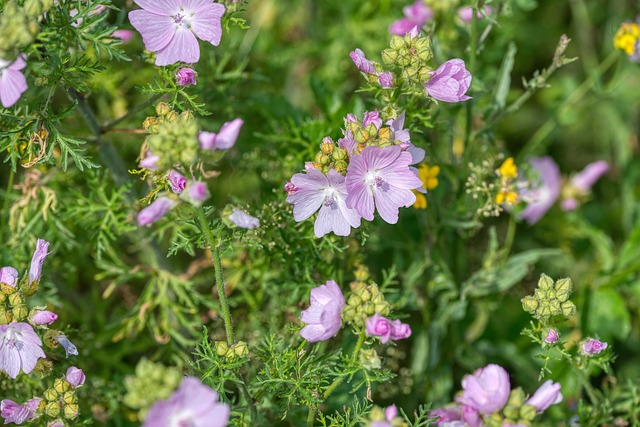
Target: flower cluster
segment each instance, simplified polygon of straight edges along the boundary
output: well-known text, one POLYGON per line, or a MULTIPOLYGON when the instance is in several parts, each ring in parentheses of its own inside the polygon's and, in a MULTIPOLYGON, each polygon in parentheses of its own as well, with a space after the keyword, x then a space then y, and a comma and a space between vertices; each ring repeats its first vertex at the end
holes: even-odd
MULTIPOLYGON (((147 117, 143 126, 150 134, 143 144, 139 166, 152 176, 153 180, 161 185, 151 193, 157 196, 154 202, 140 211, 137 218, 138 224, 144 226, 159 220, 182 201, 197 207, 210 197, 206 182, 193 178, 188 180, 185 174, 189 171, 193 177, 193 171, 203 158, 210 157, 218 150, 228 150, 234 146, 244 121, 239 118, 223 124, 218 133, 202 131, 198 133, 198 126, 192 115, 188 111, 180 114, 172 110, 168 104, 161 102, 156 107, 157 117, 147 117)), ((200 170, 203 176, 207 175, 206 171, 200 170)))
POLYGON ((448 425, 464 425, 470 427, 498 427, 516 425, 531 425, 532 420, 551 406, 562 402, 563 396, 560 390, 560 385, 549 380, 542 384, 534 394, 528 398, 521 388, 511 389, 509 376, 506 370, 498 365, 490 364, 479 369, 472 375, 465 376, 462 382, 462 392, 456 399, 457 405, 431 411, 432 415, 439 417, 435 424, 443 426, 448 425))
POLYGON ((362 122, 351 114, 346 117, 343 135, 335 144, 330 137, 324 139, 314 162, 307 163, 305 173, 296 173, 284 187, 288 194, 287 201, 294 205, 294 220, 303 221, 319 210, 314 229, 316 237, 321 237, 330 232, 343 236, 349 235, 351 228, 359 228, 362 218, 372 222, 376 210, 387 223, 395 224, 398 220, 399 208, 412 206, 417 199, 411 190, 420 188, 422 184, 415 170, 409 166, 424 159, 424 151, 411 144, 409 132, 404 127, 404 113, 395 118, 388 118, 385 127, 380 112, 365 112, 362 122))
POLYGON ((621 24, 615 35, 613 40, 615 48, 624 51, 632 61, 640 61, 640 21, 638 20, 635 22, 625 22, 621 24))
POLYGON ((539 320, 546 323, 551 316, 562 315, 568 318, 574 315, 576 311, 576 306, 569 298, 572 291, 572 283, 570 278, 565 278, 555 281, 547 275, 542 274, 533 295, 526 296, 522 300, 523 309, 539 320))

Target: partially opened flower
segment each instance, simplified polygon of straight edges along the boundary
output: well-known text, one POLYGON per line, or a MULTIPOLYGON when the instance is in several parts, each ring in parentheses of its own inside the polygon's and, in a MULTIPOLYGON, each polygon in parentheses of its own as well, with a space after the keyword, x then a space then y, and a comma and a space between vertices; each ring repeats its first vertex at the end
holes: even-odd
POLYGON ((17 283, 19 275, 18 271, 14 268, 10 266, 7 266, 0 269, 0 283, 7 285, 14 288, 17 283))
POLYGON ((177 194, 181 194, 185 188, 187 184, 187 179, 183 175, 176 171, 172 169, 168 175, 168 181, 172 191, 177 194))
POLYGON ((128 16, 131 24, 141 33, 146 50, 157 53, 155 64, 160 66, 173 64, 177 62, 194 63, 198 62, 200 58, 200 50, 197 37, 216 46, 220 43, 222 32, 221 19, 225 12, 225 6, 210 0, 134 0, 142 9, 130 11, 128 16))
POLYGON ((229 122, 225 122, 218 133, 202 131, 199 135, 200 148, 207 150, 224 150, 232 148, 234 146, 240 131, 244 123, 242 119, 237 118, 229 122))
POLYGON ((416 0, 412 5, 404 7, 403 10, 404 18, 396 21, 389 26, 389 32, 399 36, 403 36, 408 33, 411 32, 414 27, 420 28, 433 17, 433 11, 425 4, 424 0, 416 0))
POLYGON ((401 146, 396 145, 383 148, 372 146, 365 147, 361 154, 352 155, 345 180, 348 195, 346 201, 348 207, 356 210, 360 216, 370 221, 374 218, 375 209, 385 221, 391 224, 397 223, 399 210, 401 206, 410 207, 416 201, 416 197, 411 190, 421 187, 422 183, 416 174, 408 166, 413 163, 411 153, 402 150, 401 146))
POLYGON ((39 282, 41 275, 42 267, 45 260, 48 254, 48 248, 50 243, 42 239, 37 239, 36 245, 36 249, 32 257, 29 274, 29 283, 30 285, 35 282, 39 282))
POLYGON ((246 229, 252 229, 257 228, 260 224, 259 219, 252 216, 241 210, 242 209, 235 208, 232 213, 228 215, 228 219, 235 225, 238 227, 246 229))
POLYGON ((465 62, 461 59, 456 58, 447 61, 438 67, 436 71, 431 73, 431 77, 424 86, 427 93, 431 97, 441 101, 454 103, 471 99, 466 93, 470 87, 472 78, 471 74, 465 67, 465 62))
POLYGON ((137 219, 139 225, 144 226, 150 224, 159 220, 171 210, 177 203, 175 200, 168 197, 159 197, 150 205, 141 210, 138 214, 137 219))
POLYGON ((187 186, 184 192, 182 193, 181 198, 186 200, 195 206, 201 206, 203 202, 209 199, 210 195, 208 188, 205 182, 201 181, 191 181, 187 186))
POLYGON ((29 320, 36 325, 48 325, 54 322, 58 317, 58 315, 50 311, 46 310, 35 310, 29 320))
POLYGON ((342 321, 341 316, 345 301, 344 297, 339 287, 335 281, 329 280, 323 285, 318 286, 312 289, 310 293, 310 307, 302 312, 300 317, 303 322, 307 324, 300 332, 301 336, 310 342, 324 341, 334 336, 340 329, 342 325, 342 321))
POLYGON ((392 88, 393 86, 393 76, 394 75, 389 72, 382 72, 378 77, 378 82, 382 88, 392 88))
POLYGON ((397 340, 407 338, 411 335, 411 330, 409 324, 403 324, 399 319, 391 320, 379 315, 377 312, 374 315, 366 319, 365 326, 366 334, 369 336, 378 337, 383 344, 387 343, 390 340, 396 341, 397 340))
POLYGON ((608 346, 608 343, 597 340, 598 339, 589 338, 581 343, 580 350, 583 355, 591 355, 598 354, 605 350, 608 346))
POLYGON ((608 172, 609 168, 609 164, 605 161, 597 161, 587 165, 582 171, 572 177, 566 185, 564 185, 561 191, 561 208, 565 211, 571 211, 576 209, 580 205, 580 200, 587 197, 591 188, 602 176, 608 172))
POLYGON ((65 379, 74 389, 79 387, 84 384, 86 378, 84 372, 80 369, 74 366, 72 366, 67 369, 65 376, 65 379))
POLYGON ((520 218, 524 219, 530 224, 534 224, 541 219, 544 215, 553 205, 560 195, 560 185, 561 181, 560 172, 558 166, 551 157, 546 156, 538 158, 531 158, 528 162, 532 167, 534 172, 538 174, 537 180, 533 183, 532 187, 522 193, 522 198, 527 204, 526 208, 520 213, 520 218))
POLYGON ((0 58, 0 102, 4 108, 9 108, 15 104, 28 87, 26 80, 21 70, 23 70, 26 66, 25 55, 21 55, 15 61, 10 62, 0 58))
POLYGON ((176 83, 181 86, 185 86, 191 84, 196 85, 196 81, 197 73, 193 69, 186 67, 182 67, 176 74, 176 83))
POLYGON ((466 405, 462 405, 462 406, 437 409, 430 412, 430 415, 439 417, 435 422, 437 426, 446 427, 480 427, 483 425, 478 411, 466 405))
POLYGON ((42 399, 38 398, 34 398, 21 405, 9 399, 2 400, 0 403, 0 414, 4 419, 4 424, 14 423, 19 425, 26 421, 30 420, 36 417, 37 413, 36 411, 42 399))
POLYGON ((295 190, 290 192, 286 200, 294 205, 293 214, 297 222, 303 221, 313 215, 316 211, 320 210, 314 226, 315 236, 319 238, 330 232, 340 236, 349 236, 352 227, 356 228, 360 226, 360 216, 354 209, 348 208, 346 203, 347 193, 344 176, 332 169, 326 175, 314 168, 310 168, 306 173, 297 173, 290 179, 295 190))
POLYGON ((463 394, 457 400, 461 403, 470 407, 486 415, 494 413, 503 408, 509 399, 510 391, 510 385, 509 376, 505 369, 495 364, 490 364, 485 367, 478 369, 474 374, 465 376, 462 382, 463 394))
POLYGON ((219 401, 218 393, 205 385, 196 377, 185 377, 177 390, 166 400, 157 401, 150 409, 142 427, 175 427, 179 426, 202 427, 226 427, 230 416, 230 406, 219 401))
POLYGON ((372 63, 366 57, 363 51, 357 48, 349 54, 352 60, 358 69, 363 72, 367 74, 377 74, 375 69, 372 63))
POLYGON ((39 358, 45 358, 46 356, 42 349, 42 342, 39 336, 37 335, 32 326, 27 323, 18 323, 14 322, 9 324, 0 325, 0 369, 6 372, 9 377, 15 379, 22 370, 25 374, 29 374, 34 368, 39 358))
POLYGON ((555 404, 562 402, 563 398, 561 391, 561 385, 550 380, 546 380, 539 388, 524 404, 533 405, 538 413, 544 412, 547 408, 555 404))

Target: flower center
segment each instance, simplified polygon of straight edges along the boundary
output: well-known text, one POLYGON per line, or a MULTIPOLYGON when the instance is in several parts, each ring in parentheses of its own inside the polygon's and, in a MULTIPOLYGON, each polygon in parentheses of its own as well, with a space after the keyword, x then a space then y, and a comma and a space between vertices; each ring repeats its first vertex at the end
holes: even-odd
POLYGON ((185 27, 190 28, 191 18, 193 17, 193 13, 190 13, 181 8, 180 10, 173 15, 173 20, 175 24, 179 27, 185 27))
POLYGON ((335 204, 335 191, 333 187, 329 187, 324 190, 325 195, 324 206, 331 207, 335 204))
POLYGON ((380 188, 384 185, 386 184, 382 177, 377 174, 376 171, 368 171, 365 177, 365 181, 372 189, 376 189, 380 188))

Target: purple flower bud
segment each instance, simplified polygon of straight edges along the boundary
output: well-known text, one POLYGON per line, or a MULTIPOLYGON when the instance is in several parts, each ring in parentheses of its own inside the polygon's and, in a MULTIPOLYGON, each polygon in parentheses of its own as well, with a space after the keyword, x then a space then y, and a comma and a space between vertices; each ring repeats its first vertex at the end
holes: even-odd
POLYGON ((150 205, 143 209, 138 213, 137 219, 140 226, 144 226, 152 223, 157 221, 165 215, 176 205, 176 201, 168 197, 161 197, 156 200, 150 205))
POLYGON ((372 112, 365 112, 363 118, 362 127, 366 127, 373 123, 377 129, 381 129, 380 128, 382 124, 382 120, 379 115, 379 111, 374 111, 372 112))
POLYGON ((174 193, 181 194, 185 188, 187 183, 187 179, 182 175, 178 172, 172 169, 169 173, 168 178, 171 189, 174 193))
POLYGON ((580 190, 584 192, 588 191, 600 178, 603 175, 609 171, 609 164, 605 161, 598 161, 589 164, 579 173, 574 176, 571 180, 571 184, 580 190))
POLYGON ((393 76, 394 75, 389 72, 382 72, 378 77, 378 81, 381 87, 384 88, 392 88, 393 86, 393 76))
POLYGON ((61 334, 55 338, 58 343, 64 348, 66 355, 67 359, 70 355, 74 355, 76 356, 79 354, 76 346, 70 341, 68 339, 65 335, 61 334))
POLYGON ((192 68, 184 67, 177 71, 176 78, 176 83, 181 86, 185 86, 189 84, 196 85, 196 80, 197 74, 192 68))
POLYGON ((195 206, 199 206, 210 197, 207 186, 205 182, 197 181, 193 181, 188 184, 185 192, 181 196, 181 198, 187 201, 195 206))
POLYGON ((44 310, 36 310, 30 318, 31 322, 36 325, 48 325, 54 322, 58 317, 58 315, 50 311, 44 310))
POLYGON ((29 276, 29 284, 40 281, 42 267, 45 260, 48 254, 48 248, 50 243, 42 239, 37 239, 36 248, 32 258, 30 267, 29 276))
POLYGON ((0 283, 3 283, 11 287, 15 287, 18 280, 19 273, 14 267, 7 266, 0 269, 0 283))
POLYGON ((433 11, 425 4, 424 0, 416 0, 412 5, 404 7, 403 10, 404 18, 396 21, 389 26, 389 33, 402 36, 413 31, 413 27, 418 29, 433 17, 433 11))
POLYGON ((151 151, 147 151, 146 156, 146 157, 139 162, 139 166, 146 169, 153 170, 157 170, 158 166, 157 167, 157 163, 160 159, 160 157, 156 155, 153 155, 151 151))
POLYGON ((520 218, 524 219, 531 225, 539 221, 554 204, 560 194, 561 177, 559 168, 552 158, 548 156, 537 158, 532 158, 527 161, 538 174, 538 181, 521 195, 527 204, 526 208, 520 213, 520 218))
POLYGON ((378 337, 383 344, 387 343, 390 340, 397 340, 407 338, 412 334, 409 325, 403 323, 399 320, 392 321, 376 313, 371 317, 366 320, 366 335, 371 336, 378 337))
POLYGON ((133 35, 133 31, 124 29, 118 29, 120 30, 116 30, 112 33, 112 37, 118 38, 122 40, 122 43, 128 43, 131 39, 133 35))
POLYGON ((367 60, 363 51, 357 48, 357 49, 349 54, 352 60, 358 69, 363 72, 367 74, 376 74, 376 71, 372 63, 368 60, 367 60))
POLYGON ((65 375, 65 379, 74 389, 83 385, 85 381, 85 375, 83 371, 75 366, 70 366, 65 375))
POLYGON ((208 150, 215 150, 215 139, 217 135, 215 132, 201 131, 198 136, 199 141, 201 149, 208 150))
POLYGON ((608 347, 608 345, 606 342, 602 342, 596 339, 590 338, 584 341, 581 345, 581 353, 584 355, 591 355, 600 353, 608 347))
POLYGON ((396 341, 401 339, 405 339, 411 336, 412 332, 410 326, 401 322, 401 321, 396 319, 392 323, 391 337, 390 335, 391 340, 396 341))
POLYGON ((505 369, 495 364, 490 364, 485 367, 477 370, 474 374, 465 376, 462 382, 463 393, 457 400, 461 403, 487 415, 495 413, 504 407, 508 400, 510 393, 510 385, 509 376, 505 369))
POLYGON ((348 123, 357 123, 358 121, 356 117, 352 114, 350 113, 349 112, 345 118, 345 124, 348 123))
POLYGON ((544 342, 550 344, 554 344, 558 341, 559 337, 559 336, 556 330, 552 328, 550 328, 547 333, 544 339, 544 342))
POLYGON ((534 406, 538 413, 544 412, 549 406, 562 402, 563 396, 561 392, 561 385, 558 383, 554 383, 550 380, 546 380, 539 388, 525 403, 534 406))
POLYGON ((257 228, 260 224, 259 219, 252 216, 239 209, 236 208, 228 217, 229 220, 238 227, 246 229, 252 229, 257 228))
POLYGON ((335 281, 329 280, 323 285, 318 286, 312 289, 310 293, 310 307, 301 312, 300 318, 302 322, 307 324, 300 332, 301 336, 309 342, 315 342, 327 340, 335 335, 340 329, 342 325, 341 313, 345 304, 345 300, 340 288, 335 281))
POLYGON ((47 427, 66 427, 62 420, 57 419, 59 420, 55 420, 47 424, 47 427))
POLYGON ((434 72, 429 80, 424 86, 427 93, 431 97, 441 101, 454 103, 471 99, 469 96, 465 95, 469 88, 471 83, 472 77, 469 71, 465 67, 464 60, 455 58, 445 62, 434 72))

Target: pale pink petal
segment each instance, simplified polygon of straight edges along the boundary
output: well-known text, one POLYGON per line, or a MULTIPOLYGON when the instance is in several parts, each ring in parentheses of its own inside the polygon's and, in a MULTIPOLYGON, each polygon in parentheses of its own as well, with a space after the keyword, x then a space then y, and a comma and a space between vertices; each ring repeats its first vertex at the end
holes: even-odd
POLYGON ((416 197, 414 193, 408 190, 401 190, 390 186, 390 189, 386 191, 384 190, 378 189, 374 192, 375 204, 378 211, 383 220, 390 224, 396 224, 398 220, 399 210, 399 206, 403 206, 408 207, 413 205, 416 201, 416 197))
POLYGON ((5 69, 0 80, 0 97, 3 107, 8 108, 15 104, 28 87, 25 76, 19 71, 5 69))
POLYGON ((198 62, 200 55, 200 51, 197 39, 191 31, 186 29, 178 29, 168 45, 159 51, 158 50, 155 64, 161 66, 173 64, 177 62, 194 63, 198 62))
POLYGON ((308 218, 318 210, 322 204, 325 198, 324 192, 320 190, 300 190, 295 193, 287 197, 287 202, 294 204, 293 212, 295 221, 299 222, 308 218))
POLYGON ((134 2, 144 9, 159 15, 171 15, 175 13, 179 10, 180 6, 182 5, 182 1, 170 0, 134 0, 134 2))
POLYGON ((164 48, 170 43, 176 32, 176 27, 173 19, 170 15, 162 16, 141 9, 129 12, 129 19, 134 28, 141 34, 146 49, 152 52, 156 52, 164 48))
POLYGON ((191 28, 200 39, 211 43, 216 46, 219 45, 222 34, 221 18, 225 12, 225 6, 219 3, 213 3, 210 1, 201 1, 202 5, 197 5, 193 8, 195 13, 191 23, 191 28))

